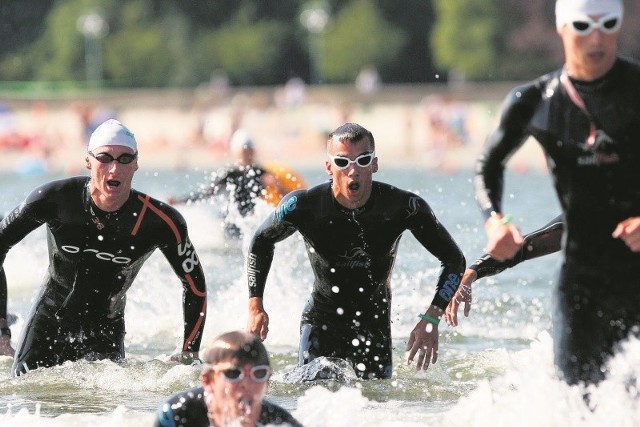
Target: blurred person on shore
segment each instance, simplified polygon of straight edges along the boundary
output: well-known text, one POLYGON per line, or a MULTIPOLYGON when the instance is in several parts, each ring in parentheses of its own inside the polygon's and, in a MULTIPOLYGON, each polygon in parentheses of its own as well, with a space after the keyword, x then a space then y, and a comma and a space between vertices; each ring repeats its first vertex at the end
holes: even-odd
POLYGON ((243 129, 238 129, 231 138, 230 151, 235 160, 232 166, 223 168, 215 173, 206 187, 185 197, 170 198, 169 203, 174 204, 190 203, 202 200, 211 200, 215 198, 223 204, 222 211, 223 223, 226 236, 230 238, 242 238, 241 228, 237 225, 231 210, 235 210, 242 218, 253 214, 257 200, 262 199, 273 205, 277 205, 281 198, 290 191, 306 187, 306 183, 300 174, 282 165, 274 165, 268 168, 256 161, 256 151, 255 144, 248 132, 243 129))
POLYGON ((176 394, 159 406, 154 426, 159 427, 177 427, 240 426, 247 427, 273 425, 287 425, 293 427, 301 425, 288 411, 265 398, 269 379, 272 372, 267 350, 258 337, 242 331, 231 331, 220 335, 209 342, 201 354, 202 368, 200 377, 201 385, 176 394))
MULTIPOLYGON (((185 221, 174 208, 131 188, 133 176, 138 167, 137 143, 132 132, 116 120, 107 120, 94 131, 89 140, 85 162, 91 176, 81 176, 52 181, 37 188, 0 222, 0 262, 4 263, 7 252, 36 228, 46 224, 49 259, 49 267, 17 345, 12 371, 13 375, 20 375, 41 367, 49 367, 68 361, 109 359, 117 362, 125 357, 124 347, 126 294, 144 263, 156 249, 160 249, 178 277, 183 287, 184 339, 180 351, 172 356, 172 360, 188 363, 197 358, 206 316, 206 288, 204 274, 194 247, 190 242, 185 221)), ((4 268, 0 270, 0 328, 5 328, 6 314, 7 286, 4 268)), ((6 336, 4 329, 1 338, 6 336)))
POLYGON ((334 130, 326 143, 327 157, 325 168, 331 180, 306 190, 297 190, 286 195, 276 209, 257 229, 249 246, 247 268, 249 295, 248 331, 266 340, 269 329, 269 317, 263 305, 265 286, 274 256, 275 244, 299 232, 303 237, 315 278, 312 292, 302 315, 298 359, 300 367, 319 357, 337 358, 349 361, 358 376, 365 379, 390 378, 392 374, 391 301, 391 275, 401 236, 406 229, 441 263, 435 295, 425 312, 416 315, 420 319, 410 333, 407 345, 409 365, 417 355, 417 370, 425 369, 438 358, 438 323, 448 303, 455 293, 465 266, 464 256, 450 234, 438 220, 425 200, 415 194, 381 182, 373 181, 373 175, 378 169, 374 138, 370 131, 357 124, 347 123, 334 130))
POLYGON ((625 339, 640 335, 640 301, 638 268, 640 259, 640 145, 637 140, 640 133, 640 63, 619 56, 617 46, 624 11, 622 0, 556 0, 556 27, 564 48, 565 62, 561 68, 513 89, 505 100, 498 128, 491 134, 477 162, 475 184, 476 197, 483 214, 488 235, 487 252, 498 261, 513 257, 522 247, 524 240, 519 230, 502 210, 504 171, 508 160, 531 135, 543 148, 563 213, 565 225, 562 243, 563 260, 555 292, 555 309, 553 318, 555 363, 563 380, 569 384, 597 384, 606 377, 605 364, 625 339))

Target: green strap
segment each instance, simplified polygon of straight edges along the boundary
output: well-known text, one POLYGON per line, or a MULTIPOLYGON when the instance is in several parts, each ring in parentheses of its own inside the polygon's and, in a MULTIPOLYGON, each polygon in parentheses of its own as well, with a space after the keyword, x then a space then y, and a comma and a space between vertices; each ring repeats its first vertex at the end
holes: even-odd
POLYGON ((427 322, 431 323, 435 325, 438 325, 440 321, 441 320, 428 314, 419 314, 418 317, 427 322))

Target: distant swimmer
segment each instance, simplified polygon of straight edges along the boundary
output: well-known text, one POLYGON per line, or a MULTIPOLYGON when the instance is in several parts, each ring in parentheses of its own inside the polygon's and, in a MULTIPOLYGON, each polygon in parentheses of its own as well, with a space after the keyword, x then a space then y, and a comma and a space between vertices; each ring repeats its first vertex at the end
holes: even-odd
POLYGON ((211 199, 216 196, 224 196, 218 199, 226 204, 222 209, 225 230, 227 237, 238 238, 242 233, 230 214, 230 209, 235 208, 242 217, 253 214, 257 200, 262 199, 275 206, 285 194, 296 189, 306 188, 307 184, 302 176, 292 169, 282 164, 269 164, 262 166, 255 162, 255 145, 253 140, 245 130, 239 129, 232 135, 230 150, 236 160, 233 166, 222 169, 213 175, 210 183, 202 190, 185 197, 170 198, 169 203, 177 204, 211 199))
MULTIPOLYGON (((121 360, 125 355, 124 347, 126 294, 144 263, 157 248, 161 251, 178 277, 183 287, 184 337, 180 352, 172 356, 172 360, 190 362, 197 358, 207 310, 207 293, 204 274, 195 249, 189 239, 186 223, 174 208, 131 188, 132 179, 138 167, 137 143, 132 132, 116 120, 107 120, 96 129, 90 138, 85 161, 91 177, 76 177, 49 182, 37 188, 0 223, 0 261, 4 262, 7 251, 41 225, 46 224, 49 258, 49 267, 19 340, 12 369, 15 376, 42 367, 48 367, 79 359, 95 360, 102 359, 121 360)), ((0 273, 0 303, 2 320, 6 319, 6 277, 3 269, 0 273)), ((158 290, 149 288, 150 296, 158 290)))
POLYGON ((373 181, 372 176, 378 169, 374 138, 370 132, 358 124, 348 123, 332 132, 326 146, 328 159, 324 165, 331 181, 305 190, 297 190, 284 197, 276 209, 256 230, 249 247, 247 269, 249 293, 249 314, 248 331, 266 339, 269 325, 269 317, 263 305, 263 296, 275 249, 275 244, 299 232, 304 240, 315 278, 313 289, 302 314, 298 363, 302 366, 321 356, 348 360, 359 378, 390 378, 392 374, 391 305, 391 275, 400 238, 405 230, 409 230, 423 246, 440 261, 442 267, 436 282, 436 294, 424 312, 416 313, 418 320, 410 334, 407 346, 409 364, 417 357, 417 369, 425 369, 438 358, 438 323, 443 312, 456 290, 465 267, 465 259, 460 249, 446 229, 437 219, 427 202, 415 194, 384 183, 373 181))
POLYGON ((472 297, 472 283, 482 278, 495 275, 522 262, 560 251, 564 226, 562 216, 558 216, 541 228, 524 236, 524 244, 514 257, 503 261, 498 261, 489 254, 485 254, 479 258, 470 266, 466 270, 455 296, 451 301, 446 309, 445 316, 447 323, 453 326, 458 326, 457 314, 460 303, 464 303, 464 315, 468 317, 471 309, 472 297))
POLYGON ((265 397, 272 370, 267 351, 262 342, 255 336, 242 331, 231 331, 220 335, 207 344, 202 353, 202 368, 200 378, 201 385, 176 394, 160 405, 156 417, 154 427, 188 427, 233 426, 244 427, 282 425, 297 427, 302 426, 288 411, 265 397))
POLYGON ((640 261, 640 146, 637 139, 640 132, 640 62, 619 55, 618 44, 624 13, 623 0, 556 0, 556 30, 562 41, 566 63, 560 68, 513 89, 504 101, 498 128, 490 134, 476 165, 475 192, 488 232, 487 251, 498 260, 509 259, 520 250, 524 239, 502 210, 505 168, 509 160, 530 136, 539 143, 544 152, 564 218, 563 259, 553 297, 555 305, 553 323, 555 364, 562 379, 569 384, 597 384, 607 376, 606 363, 624 340, 640 337, 640 277, 637 272, 640 261))

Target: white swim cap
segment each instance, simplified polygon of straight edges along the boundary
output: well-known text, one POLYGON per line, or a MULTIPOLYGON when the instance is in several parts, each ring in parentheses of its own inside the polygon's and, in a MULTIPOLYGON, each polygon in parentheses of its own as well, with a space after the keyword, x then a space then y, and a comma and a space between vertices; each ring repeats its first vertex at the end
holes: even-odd
POLYGON ((577 18, 582 18, 593 15, 604 15, 617 14, 622 20, 624 8, 622 0, 557 0, 555 9, 556 19, 556 26, 558 29, 577 18))
POLYGON ((233 134, 231 138, 230 145, 230 149, 233 153, 237 153, 243 150, 254 150, 254 144, 248 132, 243 129, 237 129, 233 134))
POLYGON ((137 144, 133 133, 121 123, 117 120, 113 119, 109 119, 98 126, 92 134, 89 141, 88 147, 88 151, 92 151, 99 147, 113 145, 128 147, 135 152, 137 152, 137 144))

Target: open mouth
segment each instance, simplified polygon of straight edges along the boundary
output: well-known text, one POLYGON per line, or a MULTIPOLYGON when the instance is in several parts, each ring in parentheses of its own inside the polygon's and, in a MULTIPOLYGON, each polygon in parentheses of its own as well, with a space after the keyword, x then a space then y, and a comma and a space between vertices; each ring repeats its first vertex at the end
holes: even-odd
POLYGON ((360 188, 360 183, 356 182, 353 182, 348 185, 349 190, 356 191, 360 188))
POLYGON ((252 412, 252 399, 246 398, 242 398, 238 403, 239 416, 243 418, 244 417, 248 417, 252 412))
POLYGON ((118 187, 120 185, 120 181, 116 180, 108 180, 107 183, 108 186, 113 187, 118 187))

